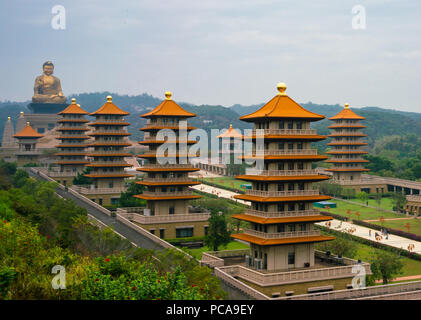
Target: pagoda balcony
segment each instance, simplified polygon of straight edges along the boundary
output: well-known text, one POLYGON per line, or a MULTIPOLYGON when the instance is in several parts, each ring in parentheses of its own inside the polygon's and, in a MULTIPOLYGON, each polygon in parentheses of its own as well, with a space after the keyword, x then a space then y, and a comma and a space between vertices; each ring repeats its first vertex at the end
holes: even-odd
POLYGON ((146 208, 136 207, 131 207, 127 208, 117 208, 117 214, 121 215, 126 218, 132 222, 142 224, 168 223, 183 222, 208 221, 210 215, 209 211, 204 209, 199 210, 195 208, 189 207, 188 210, 189 213, 181 214, 154 215, 152 210, 146 208))
POLYGON ((143 179, 144 182, 197 182, 197 179, 192 179, 188 177, 182 178, 154 178, 148 177, 143 179))
POLYGON ((77 176, 77 174, 81 172, 79 172, 71 170, 66 170, 60 171, 54 170, 50 170, 47 168, 39 168, 38 170, 51 177, 68 177, 77 176))
POLYGON ((143 195, 148 196, 155 196, 160 197, 171 196, 169 197, 176 196, 189 196, 194 195, 192 191, 170 191, 166 192, 154 191, 145 191, 144 190, 143 195))
POLYGON ((129 153, 124 150, 124 146, 123 148, 122 146, 120 150, 111 150, 113 151, 107 150, 108 151, 100 150, 92 150, 88 152, 87 153, 88 156, 91 156, 91 154, 98 154, 106 156, 107 155, 120 154, 125 153, 123 154, 127 154, 127 156, 134 156, 133 154, 129 153))
POLYGON ((122 193, 127 191, 127 187, 104 188, 97 188, 93 185, 88 186, 72 185, 70 188, 79 193, 84 194, 111 194, 122 193))
MULTIPOLYGON (((252 134, 254 137, 255 135, 259 136, 258 131, 256 130, 262 130, 264 131, 264 135, 317 135, 317 130, 312 129, 253 129, 252 134)), ((249 137, 251 136, 247 136, 245 137, 249 137)))
POLYGON ((326 161, 324 162, 351 162, 356 161, 365 162, 369 162, 369 161, 362 158, 341 158, 333 157, 326 161))
POLYGON ((194 168, 192 164, 147 164, 142 167, 144 168, 148 168, 165 169, 172 168, 176 169, 183 168, 194 168))
POLYGON ((89 123, 88 125, 95 125, 103 123, 110 124, 123 125, 127 125, 131 124, 127 122, 123 119, 97 119, 94 121, 89 123))
POLYGON ((316 236, 320 236, 320 230, 298 231, 287 232, 271 233, 267 233, 250 229, 245 229, 244 232, 246 234, 257 237, 267 239, 279 239, 292 238, 305 237, 316 236))
POLYGON ((351 153, 349 154, 356 153, 368 153, 367 151, 359 149, 338 149, 334 148, 336 149, 332 149, 329 151, 325 153, 337 153, 335 152, 342 153, 351 153))
POLYGON ((317 171, 312 169, 308 170, 302 169, 304 170, 261 170, 255 169, 249 168, 251 169, 246 169, 246 171, 245 175, 249 175, 270 176, 301 176, 318 175, 317 171))
MULTIPOLYGON (((262 156, 266 155, 270 156, 274 156, 281 155, 279 156, 286 155, 317 155, 317 149, 302 149, 282 150, 278 150, 267 149, 263 150, 257 150, 253 151, 253 156, 262 156)), ((248 156, 248 154, 245 155, 248 156)))
POLYGON ((263 197, 279 197, 300 196, 312 196, 319 195, 319 190, 317 189, 307 190, 303 190, 281 191, 271 191, 251 190, 247 190, 246 188, 245 193, 247 195, 263 197))
POLYGON ((88 134, 89 135, 113 135, 120 134, 129 135, 128 131, 124 129, 120 130, 96 130, 88 134))
POLYGON ((329 134, 328 137, 363 137, 367 136, 367 134, 355 132, 344 132, 346 133, 340 132, 334 132, 336 133, 329 134))
POLYGON ((290 211, 265 211, 250 209, 245 209, 244 214, 267 218, 276 218, 291 217, 312 216, 320 215, 320 212, 317 210, 312 210, 290 211))
POLYGON ((43 153, 39 150, 30 150, 26 151, 24 150, 20 150, 14 153, 16 154, 14 155, 19 156, 23 156, 28 155, 26 156, 35 155, 40 155, 43 153))
MULTIPOLYGON (((147 129, 151 128, 158 129, 163 129, 176 127, 179 128, 179 123, 163 123, 161 120, 160 122, 150 123, 146 124, 142 129, 147 129)), ((183 126, 182 129, 185 128, 188 130, 189 130, 195 127, 193 127, 189 124, 186 125, 188 126, 183 126)))

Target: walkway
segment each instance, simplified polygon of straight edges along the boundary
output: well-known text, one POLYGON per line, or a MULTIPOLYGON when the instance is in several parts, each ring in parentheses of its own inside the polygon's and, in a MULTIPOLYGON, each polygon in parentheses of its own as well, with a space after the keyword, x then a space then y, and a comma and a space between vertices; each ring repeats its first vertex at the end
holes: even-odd
MULTIPOLYGON (((356 230, 350 234, 369 240, 376 241, 375 236, 375 232, 380 233, 378 230, 372 229, 362 226, 357 225, 347 222, 334 219, 331 222, 330 229, 343 232, 345 233, 349 233, 349 230, 353 229, 356 230), (371 236, 369 236, 369 232, 371 229, 371 236)), ((391 234, 388 235, 388 240, 383 236, 381 240, 377 241, 377 242, 391 246, 399 249, 408 250, 408 245, 413 243, 414 249, 410 252, 413 252, 421 254, 421 242, 419 242, 409 239, 391 234)), ((326 222, 316 223, 316 224, 326 227, 326 222)))
POLYGON ((225 189, 215 187, 205 184, 201 184, 199 185, 191 187, 196 190, 216 195, 219 197, 226 198, 246 205, 251 206, 251 203, 248 201, 234 199, 234 195, 238 195, 239 194, 225 189))

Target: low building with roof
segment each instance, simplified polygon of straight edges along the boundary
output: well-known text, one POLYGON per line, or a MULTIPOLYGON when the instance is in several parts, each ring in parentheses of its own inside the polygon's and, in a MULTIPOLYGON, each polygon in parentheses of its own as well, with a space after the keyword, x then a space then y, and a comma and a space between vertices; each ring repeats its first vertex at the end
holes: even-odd
POLYGON ((18 149, 15 153, 17 160, 17 165, 22 166, 31 163, 39 163, 39 160, 41 153, 37 148, 38 141, 43 135, 34 130, 31 126, 28 121, 26 125, 22 130, 13 136, 17 139, 18 149))

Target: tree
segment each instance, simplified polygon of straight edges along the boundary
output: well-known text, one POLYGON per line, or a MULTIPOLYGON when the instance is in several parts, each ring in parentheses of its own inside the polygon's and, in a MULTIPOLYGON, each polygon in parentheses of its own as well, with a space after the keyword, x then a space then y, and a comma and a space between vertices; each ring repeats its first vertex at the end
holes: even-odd
POLYGON ((216 212, 217 211, 212 211, 209 220, 208 234, 206 235, 204 240, 204 244, 213 249, 213 251, 218 251, 218 246, 226 246, 230 241, 230 233, 227 229, 227 223, 224 215, 216 212))
POLYGON ((393 208, 397 211, 400 211, 404 205, 406 201, 406 198, 404 194, 400 192, 395 192, 394 194, 393 192, 391 197, 393 202, 395 206, 395 208, 393 208))
POLYGON ((136 183, 137 180, 136 180, 132 182, 131 181, 128 188, 126 192, 121 193, 119 201, 119 206, 122 207, 139 207, 144 206, 146 205, 146 201, 141 199, 135 198, 134 195, 141 194, 143 193, 144 187, 141 185, 136 183))
POLYGON ((358 193, 357 193, 356 197, 364 204, 368 199, 368 194, 366 192, 362 191, 358 193))
POLYGON ((375 199, 375 200, 378 206, 379 209, 381 205, 382 195, 379 193, 377 193, 374 195, 375 199))
POLYGON ((92 167, 87 167, 81 172, 83 173, 78 173, 76 177, 73 180, 73 184, 76 185, 89 185, 93 184, 93 179, 89 177, 86 177, 85 174, 87 174, 91 172, 92 171, 92 167))
POLYGON ((369 261, 371 264, 372 277, 377 280, 383 279, 383 284, 387 284, 390 280, 394 278, 398 275, 402 273, 402 269, 404 265, 401 257, 396 254, 381 250, 373 250, 371 256, 371 260, 369 261))
POLYGON ((325 252, 328 251, 332 252, 334 254, 344 256, 350 258, 354 258, 356 255, 358 250, 358 246, 355 242, 351 241, 350 240, 343 237, 338 237, 333 240, 334 241, 329 241, 323 242, 317 245, 317 249, 325 252))

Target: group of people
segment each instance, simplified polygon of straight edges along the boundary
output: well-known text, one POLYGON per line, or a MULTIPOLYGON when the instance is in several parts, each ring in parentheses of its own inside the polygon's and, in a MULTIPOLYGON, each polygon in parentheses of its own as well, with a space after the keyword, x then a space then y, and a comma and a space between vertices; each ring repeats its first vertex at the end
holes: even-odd
MULTIPOLYGON (((376 232, 375 233, 375 237, 376 241, 381 241, 384 236, 386 240, 388 240, 388 236, 389 234, 387 229, 381 228, 380 233, 376 232)), ((371 237, 371 229, 369 229, 369 237, 371 237)))

